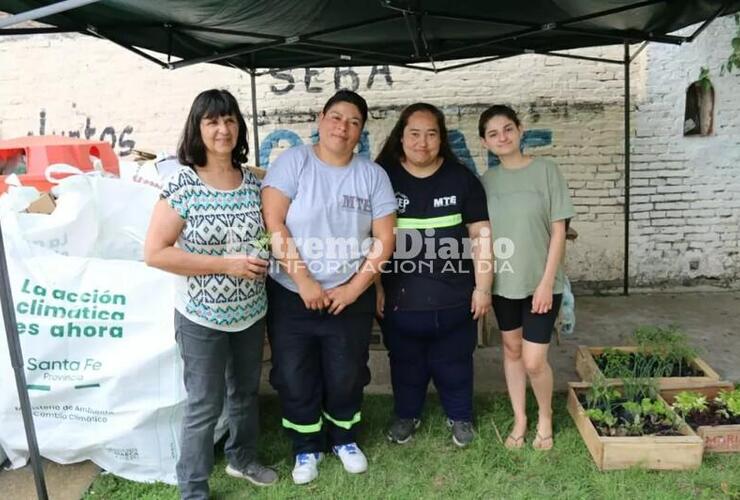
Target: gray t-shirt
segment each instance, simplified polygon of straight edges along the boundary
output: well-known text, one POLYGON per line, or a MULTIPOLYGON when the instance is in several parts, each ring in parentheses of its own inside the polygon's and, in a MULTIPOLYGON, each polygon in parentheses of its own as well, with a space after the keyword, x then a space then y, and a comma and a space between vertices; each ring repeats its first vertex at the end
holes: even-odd
MULTIPOLYGON (((317 157, 311 145, 304 145, 291 148, 280 155, 267 171, 262 187, 271 187, 277 189, 291 200, 286 219, 286 225, 296 243, 299 252, 311 275, 326 290, 345 283, 357 272, 369 250, 372 234, 372 221, 394 213, 397 203, 389 178, 383 169, 369 159, 355 155, 347 166, 334 166, 326 164, 317 157)), ((270 276, 287 289, 297 292, 297 287, 285 270, 271 265, 270 276)))

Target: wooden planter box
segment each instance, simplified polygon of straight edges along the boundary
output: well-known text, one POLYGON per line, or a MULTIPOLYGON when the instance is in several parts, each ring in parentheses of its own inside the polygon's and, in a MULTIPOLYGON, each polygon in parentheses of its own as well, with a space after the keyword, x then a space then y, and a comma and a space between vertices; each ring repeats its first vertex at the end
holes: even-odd
MULTIPOLYGON (((708 453, 735 453, 740 452, 740 425, 720 425, 716 426, 700 426, 695 430, 696 434, 704 440, 704 451, 708 453)), ((723 381, 686 389, 706 395, 707 400, 711 400, 717 395, 720 390, 732 390, 734 387, 732 383, 723 381)), ((674 402, 676 391, 661 391, 661 394, 670 405, 674 402)))
POLYGON ((569 384, 567 408, 599 470, 618 470, 636 467, 659 470, 683 470, 696 469, 701 465, 704 441, 685 423, 678 429, 682 436, 656 436, 618 437, 600 436, 577 398, 577 392, 591 387, 589 383, 577 382, 569 384))
MULTIPOLYGON (((684 377, 663 377, 657 378, 660 389, 668 391, 662 397, 674 395, 680 391, 712 383, 720 380, 719 374, 714 370, 703 360, 699 357, 690 360, 690 365, 704 373, 704 376, 684 377)), ((578 346, 576 354, 576 371, 583 381, 590 382, 594 380, 601 372, 594 358, 604 353, 605 347, 578 346)), ((624 352, 638 352, 640 347, 634 346, 611 347, 624 352)), ((618 379, 607 379, 607 381, 614 382, 618 382, 618 379)))

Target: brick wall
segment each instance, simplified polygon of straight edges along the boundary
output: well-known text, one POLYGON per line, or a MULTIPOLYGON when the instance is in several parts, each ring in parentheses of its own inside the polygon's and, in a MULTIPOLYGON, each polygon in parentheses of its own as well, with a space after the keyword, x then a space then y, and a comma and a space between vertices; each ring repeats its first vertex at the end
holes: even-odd
POLYGON ((727 59, 736 27, 732 19, 726 16, 713 24, 692 43, 680 47, 666 46, 651 48, 647 53, 646 93, 634 114, 635 124, 633 147, 631 253, 634 257, 629 271, 637 284, 710 281, 725 284, 736 282, 740 274, 740 258, 738 244, 738 228, 740 224, 740 72, 736 69, 733 74, 720 75, 720 67, 727 59), (698 77, 701 66, 709 68, 715 92, 714 134, 706 137, 683 137, 683 115, 686 88, 698 77))
MULTIPOLYGON (((454 147, 470 167, 482 172, 490 161, 477 140, 477 116, 491 102, 509 103, 519 110, 529 131, 530 152, 555 157, 568 179, 578 214, 573 224, 581 235, 567 250, 568 273, 572 280, 584 283, 617 283, 621 276, 623 237, 623 75, 622 66, 529 55, 436 75, 389 67, 296 70, 258 77, 259 129, 263 162, 268 162, 292 142, 310 142, 317 111, 338 85, 356 87, 372 106, 364 146, 374 155, 404 105, 422 99, 440 106, 448 118, 448 128, 455 130, 454 147)), ((738 206, 731 196, 738 190, 738 100, 740 76, 714 76, 728 48, 735 24, 728 18, 719 20, 693 44, 677 48, 652 44, 632 65, 634 113, 633 172, 632 277, 643 285, 707 276, 729 283, 738 279, 737 241, 738 206), (700 65, 710 65, 718 94, 714 137, 682 138, 683 92, 700 65)), ((192 98, 201 90, 212 87, 228 88, 237 96, 246 115, 251 112, 249 77, 234 69, 205 64, 170 72, 102 40, 74 35, 0 38, 0 66, 13 70, 0 72, 0 138, 43 133, 77 134, 111 141, 123 156, 134 147, 173 152, 192 98)), ((578 53, 621 59, 622 47, 588 49, 578 53)))

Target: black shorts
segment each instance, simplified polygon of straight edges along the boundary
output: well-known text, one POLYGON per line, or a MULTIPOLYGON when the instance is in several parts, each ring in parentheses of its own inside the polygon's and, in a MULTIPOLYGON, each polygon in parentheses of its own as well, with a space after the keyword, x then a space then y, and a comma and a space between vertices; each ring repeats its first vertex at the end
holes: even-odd
POLYGON ((552 307, 550 311, 544 314, 535 314, 531 312, 533 296, 522 299, 511 299, 493 294, 492 303, 494 311, 500 330, 509 331, 523 327, 523 338, 529 342, 545 344, 549 343, 562 300, 562 294, 554 294, 552 307))

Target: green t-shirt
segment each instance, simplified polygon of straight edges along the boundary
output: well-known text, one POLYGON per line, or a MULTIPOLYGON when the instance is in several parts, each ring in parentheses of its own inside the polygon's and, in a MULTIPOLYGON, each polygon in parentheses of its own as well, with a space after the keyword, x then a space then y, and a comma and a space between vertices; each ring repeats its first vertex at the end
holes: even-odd
MULTIPOLYGON (((551 222, 570 218, 575 215, 566 182, 555 162, 542 158, 534 158, 528 166, 518 169, 507 169, 500 165, 490 169, 481 177, 487 196, 488 208, 495 244, 495 274, 493 293, 511 299, 523 299, 533 294, 544 273, 551 235, 551 222)), ((556 274, 553 293, 562 293, 564 277, 561 265, 556 274)))

